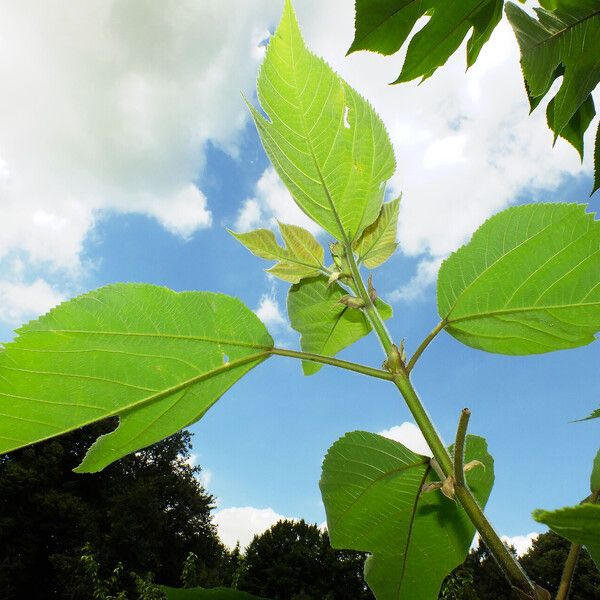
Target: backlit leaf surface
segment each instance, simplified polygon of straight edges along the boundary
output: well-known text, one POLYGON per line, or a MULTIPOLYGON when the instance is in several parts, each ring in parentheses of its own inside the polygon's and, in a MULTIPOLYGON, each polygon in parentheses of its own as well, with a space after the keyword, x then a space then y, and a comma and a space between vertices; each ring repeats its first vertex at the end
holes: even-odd
POLYGON ((39 319, 21 328, 15 341, 6 345, 0 359, 0 453, 60 434, 106 417, 119 415, 119 428, 95 441, 78 470, 96 471, 125 455, 155 442, 198 420, 230 386, 268 356, 274 343, 260 320, 237 299, 220 294, 201 292, 176 293, 165 288, 139 284, 119 284, 105 287, 62 304, 39 319))
MULTIPOLYGON (((379 600, 435 600, 444 579, 452 569, 464 561, 476 530, 459 504, 445 497, 438 491, 421 494, 422 485, 438 480, 429 463, 429 458, 415 454, 399 443, 376 434, 357 431, 345 435, 330 448, 324 460, 320 487, 327 514, 328 530, 333 548, 364 551, 372 553, 365 566, 366 581, 379 600)), ((466 473, 470 487, 482 507, 486 503, 494 481, 493 462, 484 439, 476 436, 468 436, 466 442, 465 461, 480 460, 486 468, 477 468, 466 473)))
POLYGON ((251 108, 254 119, 264 147, 275 168, 301 209, 338 240, 351 242, 376 219, 382 203, 385 183, 393 173, 395 166, 392 146, 382 122, 367 102, 351 88, 321 59, 312 54, 305 46, 290 1, 286 0, 282 19, 268 45, 267 52, 258 77, 258 99, 268 118, 251 108))
POLYGON ((585 503, 577 506, 567 507, 552 511, 540 510, 533 511, 533 516, 537 521, 545 524, 562 537, 574 543, 584 545, 600 570, 600 504, 585 503))
POLYGON ((582 154, 583 138, 582 133, 590 123, 594 110, 591 94, 600 80, 600 6, 597 0, 556 0, 547 8, 536 8, 537 19, 513 3, 506 3, 506 13, 516 35, 521 51, 521 64, 528 94, 533 109, 548 92, 556 78, 562 77, 560 88, 552 99, 547 113, 549 125, 556 135, 560 135, 572 143, 582 154))
POLYGON ((272 274, 286 281, 297 284, 301 279, 318 275, 323 266, 324 258, 324 251, 322 247, 310 232, 299 226, 279 223, 280 229, 285 246, 279 246, 273 232, 267 229, 260 229, 244 233, 229 232, 255 255, 267 260, 278 260, 279 262, 268 270, 272 274))
POLYGON ((590 480, 590 487, 592 493, 600 491, 600 450, 599 450, 594 460, 593 465, 592 472, 590 480))
MULTIPOLYGON (((303 280, 300 284, 292 286, 288 295, 287 308, 292 327, 301 334, 301 347, 303 351, 333 356, 343 349, 349 346, 371 331, 371 326, 361 310, 350 308, 338 301, 348 293, 336 283, 328 286, 326 277, 319 277, 303 280)), ((392 317, 392 308, 378 298, 376 305, 383 319, 392 317)), ((322 368, 321 364, 303 361, 303 370, 306 376, 313 374, 322 368)))
POLYGON ((440 316, 446 320, 448 332, 467 345, 491 352, 518 355, 540 353, 586 345, 594 340, 594 335, 600 328, 600 225, 593 215, 585 212, 585 206, 573 204, 538 204, 514 207, 497 214, 482 225, 467 244, 454 253, 443 263, 438 276, 438 308, 440 316))
POLYGON ((502 16, 503 0, 427 0, 416 2, 412 0, 356 0, 355 38, 349 51, 369 50, 388 55, 397 52, 407 39, 418 20, 426 15, 430 17, 424 27, 414 35, 409 44, 404 64, 397 82, 409 81, 418 77, 428 77, 457 50, 468 33, 472 31, 467 46, 467 64, 471 67, 502 16))
POLYGON ((354 249, 358 256, 358 261, 363 263, 368 268, 374 268, 384 263, 394 252, 398 245, 396 241, 397 231, 398 214, 400 203, 400 198, 396 198, 395 200, 384 203, 377 219, 366 229, 358 240, 354 243, 354 249))

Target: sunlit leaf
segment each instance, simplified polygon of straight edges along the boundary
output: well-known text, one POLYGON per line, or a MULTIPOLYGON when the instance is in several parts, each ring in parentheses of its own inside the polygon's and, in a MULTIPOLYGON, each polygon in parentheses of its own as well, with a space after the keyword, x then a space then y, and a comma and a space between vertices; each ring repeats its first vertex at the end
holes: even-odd
POLYGON ((595 138, 594 161, 594 182, 592 192, 593 193, 599 189, 600 189, 600 122, 597 129, 595 138))
POLYGON ((400 197, 383 205, 379 215, 375 222, 368 227, 354 245, 354 249, 358 256, 359 262, 363 262, 367 268, 374 268, 384 263, 394 252, 398 245, 396 241, 397 231, 398 214, 400 203, 400 197))
POLYGON ((438 311, 447 324, 445 329, 464 344, 487 351, 514 355, 540 353, 586 345, 594 340, 594 335, 600 328, 600 225, 593 215, 585 212, 585 206, 573 204, 538 204, 514 207, 497 214, 482 225, 467 244, 454 253, 443 263, 438 276, 438 311))
MULTIPOLYGON (((325 276, 304 280, 299 284, 292 286, 289 292, 287 304, 291 326, 301 334, 301 347, 303 351, 333 356, 343 349, 349 346, 371 331, 371 327, 362 311, 344 305, 339 302, 348 293, 337 283, 329 285, 325 276)), ((377 300, 376 305, 385 320, 392 316, 392 308, 381 300, 377 300)), ((321 364, 303 361, 303 370, 306 375, 314 374, 321 368, 321 364)))
MULTIPOLYGON (((583 159, 584 149, 584 135, 596 113, 591 94, 575 113, 568 123, 563 128, 558 135, 570 143, 578 152, 582 160, 583 159)), ((547 107, 547 120, 549 128, 554 130, 554 113, 555 97, 549 103, 547 107)))
POLYGON ((600 450, 599 450, 594 460, 593 464, 592 473, 590 479, 590 487, 592 493, 600 491, 600 450))
POLYGON ((409 44, 401 73, 396 82, 408 81, 420 77, 428 77, 439 67, 445 64, 448 59, 459 47, 468 33, 472 31, 467 46, 467 65, 471 66, 477 58, 481 49, 502 17, 503 0, 426 0, 420 3, 409 0, 356 0, 356 27, 355 38, 349 51, 369 50, 388 55, 397 52, 407 39, 419 19, 426 16, 430 17, 424 27, 414 35, 409 44))
POLYGON ((513 3, 506 3, 506 13, 516 35, 521 51, 521 64, 528 94, 533 108, 546 95, 557 78, 562 77, 560 88, 552 99, 548 114, 548 124, 555 134, 563 136, 579 150, 583 143, 579 130, 587 128, 594 112, 591 94, 600 80, 600 10, 597 0, 554 0, 547 8, 535 8, 537 19, 513 3))
MULTIPOLYGON (((333 548, 364 551, 372 554, 365 566, 366 581, 379 600, 435 600, 444 579, 452 569, 464 561, 476 530, 459 504, 446 498, 439 490, 420 494, 423 486, 439 480, 430 466, 429 458, 415 454, 399 443, 376 434, 357 431, 345 435, 330 448, 324 460, 320 487, 327 514, 328 530, 333 548)), ((469 486, 481 505, 485 505, 494 481, 493 462, 484 439, 476 436, 468 436, 466 442, 465 461, 480 460, 487 467, 472 470, 467 475, 469 486)))
POLYGON ((78 471, 96 471, 127 454, 158 441, 197 420, 240 378, 269 355, 274 342, 257 316, 238 300, 225 295, 205 292, 176 293, 165 288, 139 284, 120 284, 105 287, 62 304, 39 319, 21 328, 15 341, 6 345, 0 360, 0 453, 58 435, 109 416, 120 416, 119 427, 100 438, 92 445, 78 471))
POLYGON ((342 241, 351 242, 376 219, 382 203, 385 183, 393 173, 395 166, 393 150, 384 126, 369 104, 351 88, 321 59, 312 54, 305 46, 290 1, 286 0, 283 16, 275 34, 271 37, 258 79, 258 98, 267 119, 255 109, 251 110, 264 147, 276 170, 301 209, 333 236, 342 241))
POLYGON ((596 504, 585 503, 577 506, 567 507, 552 511, 538 510, 533 512, 534 519, 545 524, 562 537, 574 543, 584 545, 600 570, 600 505, 596 504))
POLYGON ((286 281, 297 284, 301 279, 318 275, 323 267, 324 257, 324 251, 322 247, 310 232, 298 226, 279 223, 279 226, 285 246, 279 246, 273 232, 267 229, 260 229, 244 233, 229 232, 254 254, 267 260, 279 260, 275 266, 269 269, 270 273, 286 281))

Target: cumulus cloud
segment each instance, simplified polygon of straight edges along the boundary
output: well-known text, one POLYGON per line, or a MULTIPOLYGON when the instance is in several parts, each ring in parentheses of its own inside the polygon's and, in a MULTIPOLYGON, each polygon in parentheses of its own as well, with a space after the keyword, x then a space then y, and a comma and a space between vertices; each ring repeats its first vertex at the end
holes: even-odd
POLYGON ((271 508, 239 507, 232 507, 216 511, 213 516, 213 521, 217 527, 219 536, 223 543, 230 548, 234 548, 237 543, 240 543, 241 548, 245 548, 252 540, 254 535, 261 534, 280 520, 288 518, 276 512, 271 508))
POLYGON ((64 300, 63 296, 55 290, 44 279, 38 278, 31 283, 0 281, 0 321, 15 325, 44 313, 64 300))
POLYGON ((509 536, 501 536, 501 539, 506 545, 514 547, 516 551, 518 556, 522 556, 528 552, 532 546, 533 543, 537 538, 540 534, 536 532, 532 532, 525 535, 509 536))
POLYGON ((240 90, 252 96, 257 67, 265 50, 258 45, 267 34, 267 27, 275 21, 278 6, 268 0, 239 3, 234 0, 213 0, 151 3, 144 0, 98 0, 74 5, 64 0, 50 0, 42 5, 33 2, 3 3, 3 17, 0 26, 0 76, 4 84, 0 102, 0 197, 3 219, 0 241, 0 260, 19 252, 30 269, 60 270, 70 279, 80 272, 84 242, 102 211, 145 213, 155 218, 169 231, 185 238, 212 223, 208 200, 196 184, 204 167, 204 147, 208 141, 236 156, 239 133, 246 123, 246 110, 240 99, 240 90))
POLYGON ((417 266, 417 272, 406 284, 402 285, 388 295, 389 301, 411 301, 420 298, 436 279, 439 268, 443 259, 439 257, 429 259, 427 258, 421 260, 417 266))
POLYGON ((269 167, 265 170, 256 184, 254 196, 245 200, 239 211, 235 224, 235 230, 244 232, 258 228, 277 228, 277 221, 289 224, 299 225, 316 234, 322 231, 306 214, 301 211, 273 168, 269 167))
POLYGON ((378 432, 378 434, 401 443, 414 452, 426 456, 432 456, 432 453, 419 428, 413 422, 403 422, 401 425, 392 427, 388 429, 378 432))
MULTIPOLYGON (((152 3, 145 0, 92 0, 84 4, 53 0, 41 4, 28 1, 4 4, 0 27, 0 76, 4 84, 0 102, 0 197, 3 219, 0 240, 0 280, 5 279, 5 260, 16 252, 24 258, 30 280, 61 270, 71 280, 81 273, 85 239, 105 211, 144 213, 153 217, 172 233, 187 238, 212 223, 212 208, 201 188, 205 146, 209 142, 237 156, 239 136, 248 117, 238 91, 252 98, 257 68, 265 49, 260 44, 278 18, 281 5, 271 0, 189 0, 152 3)), ((399 73, 401 59, 362 52, 344 57, 353 36, 353 10, 335 0, 305 0, 296 7, 307 43, 371 101, 386 122, 396 151, 398 170, 391 183, 392 192, 404 191, 399 227, 401 251, 424 260, 413 281, 417 289, 424 289, 438 259, 457 247, 486 217, 510 203, 525 190, 539 198, 570 175, 591 172, 591 151, 582 166, 575 152, 560 139, 553 151, 542 105, 529 117, 514 34, 503 21, 474 67, 465 75, 463 51, 422 85, 387 86, 399 73)), ((295 205, 271 167, 258 180, 254 194, 241 205, 236 225, 241 231, 260 226, 273 227, 277 219, 319 231, 295 205)), ((417 293, 399 286, 396 300, 409 300, 417 293)))
POLYGON ((255 311, 256 314, 267 327, 277 331, 290 329, 287 319, 283 316, 276 298, 270 294, 265 294, 261 296, 259 305, 255 311))

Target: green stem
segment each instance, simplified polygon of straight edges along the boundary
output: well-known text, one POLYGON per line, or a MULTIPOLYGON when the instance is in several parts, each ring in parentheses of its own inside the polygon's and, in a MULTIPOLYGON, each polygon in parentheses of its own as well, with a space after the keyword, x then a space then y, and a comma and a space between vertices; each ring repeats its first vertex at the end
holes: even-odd
POLYGON ((420 357, 423 352, 435 337, 443 330, 447 323, 445 319, 438 323, 438 324, 422 342, 417 349, 409 361, 406 367, 406 372, 410 373, 415 364, 420 357))
POLYGON ((461 412, 458 426, 454 448, 454 476, 456 486, 466 486, 464 471, 464 447, 469 419, 472 412, 468 408, 464 408, 461 412))
MULTIPOLYGON (((567 600, 571 587, 575 571, 580 554, 582 545, 573 543, 570 548, 563 570, 559 587, 555 600, 567 600)), ((600 496, 600 490, 598 490, 582 502, 595 504, 600 496)))
POLYGON ((556 600, 567 600, 570 590, 575 570, 579 557, 581 549, 581 544, 571 544, 569 552, 564 566, 559 588, 556 595, 556 600))
POLYGON ((355 286, 356 292, 365 303, 363 310, 367 317, 380 342, 387 358, 391 351, 393 343, 382 318, 369 295, 362 278, 352 250, 351 243, 345 244, 346 258, 350 267, 355 286))
POLYGON ((366 375, 376 378, 387 380, 391 380, 394 376, 387 371, 377 369, 363 365, 343 360, 333 357, 317 354, 278 348, 272 348, 271 354, 325 364, 334 366, 366 375))
MULTIPOLYGON (((505 573, 526 596, 537 599, 540 595, 515 558, 506 547, 485 516, 481 508, 467 486, 457 486, 455 491, 457 499, 478 531, 482 539, 505 573)), ((401 367, 399 371, 394 373, 393 381, 398 388, 432 452, 446 477, 453 474, 453 462, 443 442, 412 385, 406 368, 401 367)), ((370 298, 364 284, 350 244, 346 244, 346 255, 358 294, 365 302, 364 310, 387 356, 390 357, 394 344, 374 304, 370 298)), ((430 334, 430 341, 436 336, 430 334)))

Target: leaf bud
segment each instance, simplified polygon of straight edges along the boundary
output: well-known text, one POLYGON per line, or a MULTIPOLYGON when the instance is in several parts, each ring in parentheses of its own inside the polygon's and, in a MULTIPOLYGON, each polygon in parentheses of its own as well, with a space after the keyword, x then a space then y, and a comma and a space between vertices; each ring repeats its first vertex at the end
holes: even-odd
POLYGON ((365 301, 360 298, 347 294, 342 297, 338 302, 347 306, 350 308, 359 309, 365 307, 365 301))

